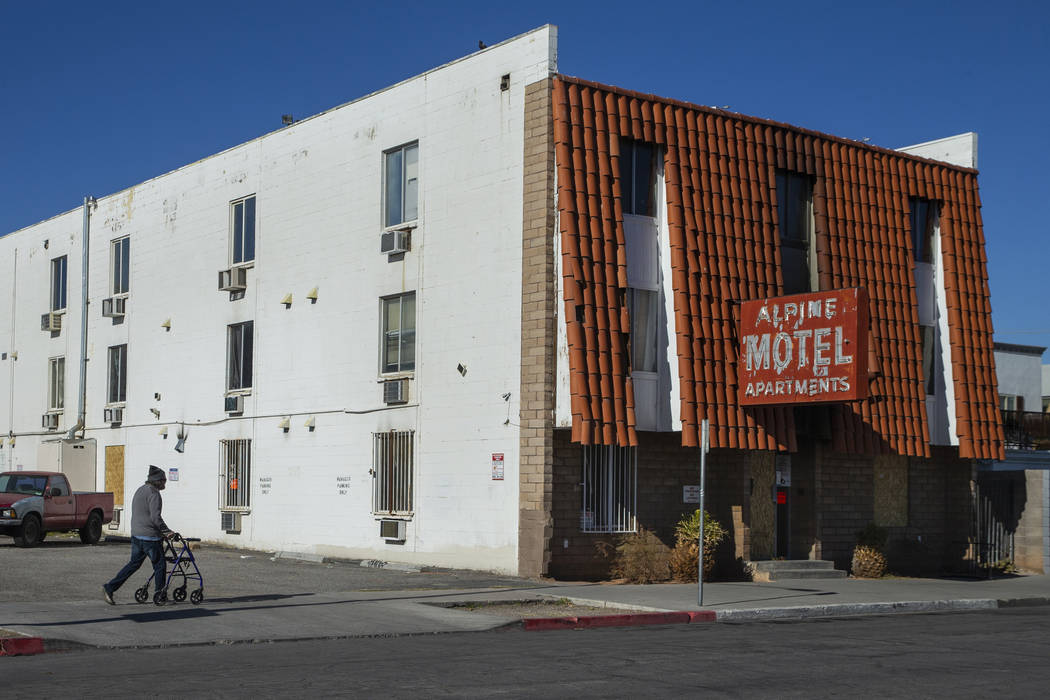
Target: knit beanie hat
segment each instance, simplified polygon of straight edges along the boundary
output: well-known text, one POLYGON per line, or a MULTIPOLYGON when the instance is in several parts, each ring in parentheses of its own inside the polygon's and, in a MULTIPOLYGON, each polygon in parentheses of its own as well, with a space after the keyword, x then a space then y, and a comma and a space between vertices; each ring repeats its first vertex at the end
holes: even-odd
POLYGON ((155 466, 150 465, 147 481, 166 481, 166 476, 165 471, 155 466))

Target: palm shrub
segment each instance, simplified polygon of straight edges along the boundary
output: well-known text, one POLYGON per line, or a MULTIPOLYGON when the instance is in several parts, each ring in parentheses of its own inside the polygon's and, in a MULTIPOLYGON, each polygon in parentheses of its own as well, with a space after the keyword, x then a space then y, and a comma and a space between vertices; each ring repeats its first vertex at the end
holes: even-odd
POLYGON ((887 562, 884 551, 888 537, 887 530, 870 522, 865 528, 857 533, 857 540, 853 553, 851 570, 854 576, 860 578, 879 578, 885 575, 887 568, 887 562))
POLYGON ((638 532, 621 535, 612 543, 604 541, 597 542, 596 546, 599 556, 610 561, 610 573, 615 578, 623 579, 630 583, 651 583, 665 581, 670 577, 667 548, 654 532, 641 527, 638 532))
MULTIPOLYGON (((700 532, 700 509, 682 517, 676 527, 676 544, 671 554, 670 563, 674 580, 686 582, 696 581, 698 572, 698 540, 700 532)), ((719 544, 727 538, 728 531, 705 510, 704 515, 704 562, 703 567, 705 578, 709 576, 715 564, 715 552, 719 544)))

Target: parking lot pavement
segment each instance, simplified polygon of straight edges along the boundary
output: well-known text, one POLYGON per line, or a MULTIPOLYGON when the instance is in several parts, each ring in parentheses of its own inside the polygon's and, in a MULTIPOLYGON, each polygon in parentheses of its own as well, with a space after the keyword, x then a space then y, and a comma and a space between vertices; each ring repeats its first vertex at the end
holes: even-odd
MULTIPOLYGON (((334 561, 316 562, 276 557, 274 553, 231 549, 207 545, 193 552, 205 582, 206 598, 221 598, 282 594, 325 593, 351 591, 434 590, 489 588, 517 588, 534 586, 536 581, 484 572, 431 568, 409 571, 361 566, 359 561, 334 561)), ((25 602, 101 600, 101 585, 107 581, 127 562, 131 546, 125 541, 106 541, 94 546, 83 545, 76 536, 51 535, 39 547, 25 549, 15 547, 11 538, 0 536, 0 602, 25 602)), ((132 601, 135 588, 148 580, 151 570, 147 562, 116 595, 117 600, 132 601)))

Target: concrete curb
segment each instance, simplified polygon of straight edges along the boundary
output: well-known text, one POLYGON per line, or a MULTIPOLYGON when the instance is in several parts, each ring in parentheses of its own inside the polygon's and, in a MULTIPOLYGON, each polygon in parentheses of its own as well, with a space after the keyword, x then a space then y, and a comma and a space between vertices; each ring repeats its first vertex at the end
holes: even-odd
POLYGON ((539 593, 542 598, 554 600, 567 600, 573 604, 578 605, 600 608, 612 608, 642 612, 676 612, 671 609, 627 603, 619 603, 612 601, 600 599, 591 599, 572 596, 566 596, 555 593, 539 593))
POLYGON ((11 637, 9 638, 0 638, 0 657, 5 656, 33 655, 45 652, 44 645, 44 640, 39 637, 11 637))
POLYGON ((703 610, 701 611, 680 611, 588 616, 572 616, 553 618, 533 618, 522 620, 522 627, 528 631, 538 631, 568 629, 576 629, 649 625, 684 624, 716 621, 715 611, 703 610))
POLYGON ((1000 607, 999 602, 993 599, 963 599, 959 600, 913 601, 833 604, 829 605, 716 611, 718 621, 798 620, 802 619, 847 616, 958 611, 986 610, 1000 607))

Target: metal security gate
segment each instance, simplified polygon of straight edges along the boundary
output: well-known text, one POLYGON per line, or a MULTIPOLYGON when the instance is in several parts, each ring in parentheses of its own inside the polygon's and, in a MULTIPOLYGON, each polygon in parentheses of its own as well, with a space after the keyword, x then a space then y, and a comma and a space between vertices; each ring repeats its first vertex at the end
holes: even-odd
POLYGON ((414 446, 413 448, 414 431, 392 431, 373 434, 373 502, 372 509, 375 514, 410 514, 413 510, 414 446))
POLYGON ((972 549, 971 558, 971 567, 974 571, 981 570, 991 571, 992 565, 1005 560, 1014 561, 1014 536, 1017 524, 1014 481, 1010 479, 989 479, 978 479, 973 491, 971 505, 971 524, 970 541, 972 549))

